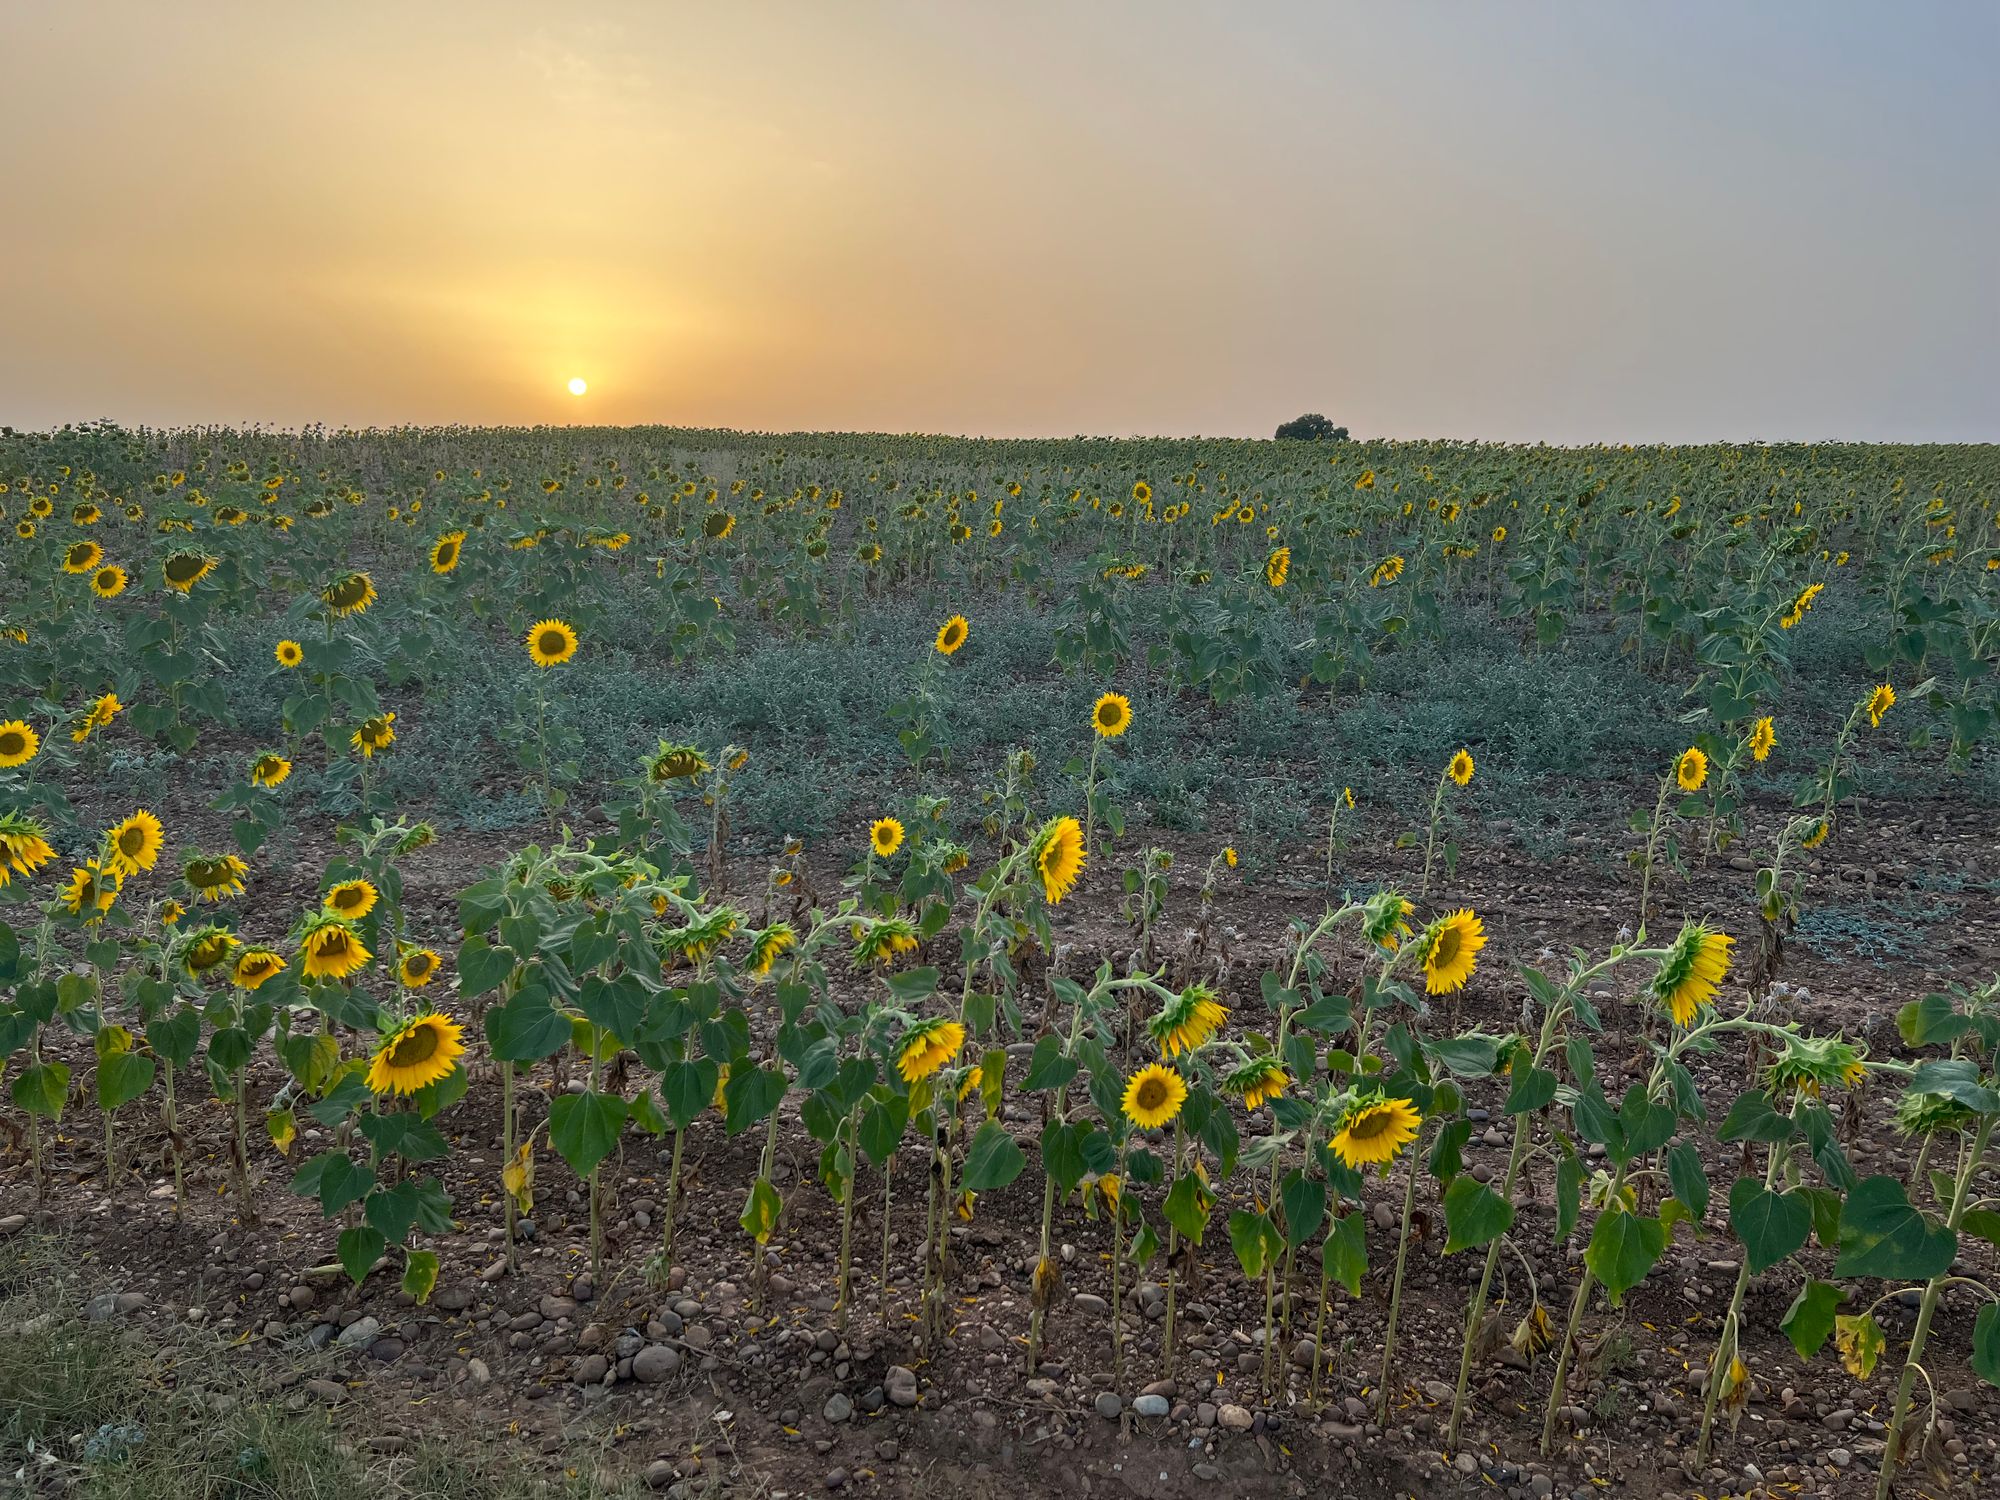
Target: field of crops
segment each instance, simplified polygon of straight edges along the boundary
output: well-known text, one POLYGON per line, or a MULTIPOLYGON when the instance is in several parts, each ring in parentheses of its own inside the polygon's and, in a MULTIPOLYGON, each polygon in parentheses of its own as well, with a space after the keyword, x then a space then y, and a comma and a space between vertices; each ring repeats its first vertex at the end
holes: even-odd
MULTIPOLYGON (((299 1412, 327 1404, 363 1444, 460 1424, 574 1470, 586 1429, 602 1472, 687 1495, 855 1488, 971 1495, 1046 1486, 1349 1492, 1977 1494, 2000 1466, 2000 722, 2000 458, 1993 449, 1851 445, 1562 449, 1443 443, 965 440, 629 429, 134 432, 0 433, 0 1241, 55 1235, 102 1277, 105 1317, 217 1327, 299 1412)), ((0 1414, 7 1469, 92 1494, 127 1455, 38 1424, 0 1414)))

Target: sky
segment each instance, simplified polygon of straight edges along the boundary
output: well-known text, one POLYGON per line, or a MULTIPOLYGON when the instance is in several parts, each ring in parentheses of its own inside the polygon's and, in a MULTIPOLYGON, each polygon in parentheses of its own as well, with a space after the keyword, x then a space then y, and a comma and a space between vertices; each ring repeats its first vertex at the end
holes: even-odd
POLYGON ((1034 435, 1262 435, 1301 411, 1321 411, 1359 436, 1569 440, 2000 439, 2000 5, 1818 0, 1670 4, 1046 0, 815 3, 437 0, 295 5, 194 0, 0 0, 7 97, 0 151, 0 423, 29 429, 106 416, 127 423, 604 423, 1034 435))

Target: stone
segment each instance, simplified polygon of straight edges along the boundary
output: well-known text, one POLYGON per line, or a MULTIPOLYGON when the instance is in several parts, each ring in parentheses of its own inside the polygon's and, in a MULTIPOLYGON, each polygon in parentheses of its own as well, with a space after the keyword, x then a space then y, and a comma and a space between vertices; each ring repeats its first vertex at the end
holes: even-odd
POLYGON ((644 1347, 633 1357, 632 1370, 633 1378, 643 1384, 655 1384, 665 1381, 678 1371, 682 1362, 680 1354, 667 1346, 655 1344, 644 1347))
POLYGON ((884 1377, 883 1388, 890 1403, 896 1406, 905 1408, 917 1406, 919 1396, 917 1376, 913 1370, 902 1366, 891 1366, 884 1377))
POLYGON ((649 1489, 659 1491, 667 1489, 677 1480, 673 1464, 665 1459, 657 1459, 647 1466, 643 1473, 643 1481, 649 1489))
POLYGON ((841 1392, 835 1392, 827 1401, 823 1409, 823 1417, 830 1423, 838 1424, 848 1422, 853 1414, 853 1402, 849 1396, 841 1392))
POLYGON ((1254 1423, 1254 1416, 1247 1408, 1233 1404, 1220 1404, 1217 1409, 1216 1422, 1225 1429, 1240 1431, 1248 1431, 1254 1423))
POLYGON ((1094 1404, 1098 1415, 1106 1420, 1115 1421, 1122 1415, 1124 1407, 1123 1399, 1114 1392, 1103 1392, 1097 1396, 1094 1404))
POLYGON ((606 1356, 599 1354, 592 1354, 586 1356, 577 1362, 574 1369, 574 1379, 577 1384, 587 1386, 603 1384, 610 1371, 610 1363, 606 1356))
POLYGON ((1170 1410, 1170 1402, 1166 1396, 1158 1394, 1146 1394, 1138 1397, 1133 1404, 1133 1409, 1136 1415, 1142 1418, 1165 1418, 1170 1410))
POLYGON ((335 1341, 344 1348, 365 1348, 381 1334, 380 1320, 365 1315, 342 1329, 335 1341))
POLYGON ((305 1393, 327 1405, 336 1405, 347 1400, 349 1393, 346 1387, 337 1382, 321 1378, 312 1378, 304 1382, 305 1393))

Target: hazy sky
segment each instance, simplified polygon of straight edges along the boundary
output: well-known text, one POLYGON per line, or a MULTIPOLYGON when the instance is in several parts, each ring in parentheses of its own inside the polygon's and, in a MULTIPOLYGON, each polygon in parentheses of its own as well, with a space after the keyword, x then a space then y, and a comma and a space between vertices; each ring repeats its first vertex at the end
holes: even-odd
POLYGON ((1310 408, 1369 436, 2000 439, 2000 4, 1888 3, 1106 3, 605 3, 0 0, 0 421, 632 422, 1030 434, 1257 433, 1310 408))

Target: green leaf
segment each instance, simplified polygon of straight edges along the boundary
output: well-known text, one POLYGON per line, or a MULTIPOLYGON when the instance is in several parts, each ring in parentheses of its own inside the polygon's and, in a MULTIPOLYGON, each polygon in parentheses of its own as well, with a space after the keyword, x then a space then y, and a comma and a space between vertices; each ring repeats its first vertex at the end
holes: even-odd
POLYGON ((145 1092, 153 1082, 157 1069, 152 1057, 133 1051, 109 1055, 99 1062, 96 1074, 96 1088, 100 1110, 114 1110, 145 1092))
POLYGON ((1661 1221, 1614 1206, 1600 1214, 1584 1254, 1585 1262, 1606 1290, 1613 1307, 1620 1306, 1625 1292, 1642 1280, 1664 1252, 1668 1233, 1661 1221))
POLYGON ((1978 1065, 1968 1058, 1933 1059, 1920 1064, 1909 1080, 1908 1092, 1914 1094, 1941 1094, 1982 1114, 2000 1113, 2000 1092, 1981 1083, 1978 1065))
POLYGON ((1710 1187, 1697 1147, 1685 1140, 1677 1143, 1667 1154, 1666 1162, 1670 1183, 1676 1196, 1690 1211, 1696 1222, 1705 1218, 1710 1200, 1710 1187))
POLYGON ((343 1230, 338 1239, 338 1258, 352 1281, 358 1286, 364 1281, 386 1248, 385 1238, 378 1230, 363 1225, 343 1230))
POLYGON ((1203 1188, 1194 1172, 1184 1172, 1176 1179, 1165 1200, 1162 1209, 1170 1224, 1186 1239, 1197 1245, 1202 1243, 1213 1199, 1203 1188))
POLYGON ((1427 1169, 1433 1177, 1440 1181, 1449 1181, 1463 1171, 1462 1149, 1470 1137, 1471 1121, 1461 1118, 1449 1120, 1440 1130, 1427 1160, 1427 1169))
POLYGON ((18 979, 20 950, 17 935, 11 925, 0 921, 0 985, 12 984, 18 979))
POLYGON ((1285 1239, 1293 1248, 1305 1245, 1317 1231, 1325 1215, 1327 1196, 1325 1184, 1321 1180, 1295 1168, 1281 1183, 1279 1197, 1285 1239))
POLYGON ((1935 1226, 1910 1204, 1901 1181, 1889 1176, 1873 1176, 1862 1181, 1850 1194, 1842 1211, 1839 1255, 1833 1272, 1837 1277, 1864 1276, 1893 1280, 1926 1280, 1946 1272, 1956 1254, 1956 1236, 1949 1227, 1935 1226))
POLYGON ((1662 1147, 1672 1138, 1677 1117, 1671 1107, 1651 1101, 1645 1085, 1636 1083, 1626 1091, 1619 1113, 1619 1123, 1623 1137, 1622 1156, 1613 1148, 1611 1157, 1620 1164, 1646 1155, 1662 1147))
POLYGON ((183 1006, 157 1017, 146 1025, 147 1040, 154 1053, 174 1067, 185 1066, 194 1056, 201 1034, 201 1015, 193 1007, 183 1006))
POLYGON ((355 1162, 343 1152, 331 1150, 302 1164, 291 1185, 291 1191, 296 1197, 318 1196, 324 1216, 330 1218, 352 1203, 363 1199, 376 1182, 373 1168, 355 1162))
POLYGON ((429 1251, 412 1251, 407 1254, 401 1290, 420 1306, 427 1303, 436 1284, 439 1268, 439 1259, 436 1253, 429 1251))
POLYGON ((1791 1191, 1804 1201, 1812 1214, 1815 1238, 1822 1249, 1833 1250, 1838 1248, 1840 1223, 1843 1204, 1842 1196, 1832 1189, 1802 1186, 1791 1191))
POLYGON ((967 1145, 964 1179, 965 1189, 975 1192, 989 1191, 1008 1186, 1026 1166, 1025 1156, 1008 1131, 998 1120, 989 1119, 982 1124, 967 1145))
POLYGON ((1229 1215, 1228 1227, 1231 1244, 1247 1278, 1254 1280, 1261 1276, 1284 1247, 1284 1240, 1266 1214, 1237 1210, 1229 1215))
POLYGON ((549 1137, 552 1145, 579 1177, 587 1176, 614 1148, 628 1112, 626 1101, 618 1095, 587 1091, 558 1096, 551 1106, 549 1117, 549 1137))
POLYGON ((1811 1360, 1834 1330, 1837 1311, 1843 1300, 1842 1289, 1837 1285, 1808 1278, 1779 1325, 1803 1360, 1811 1360))
POLYGON ((1718 1134, 1719 1140, 1726 1143, 1741 1140, 1774 1143, 1786 1141, 1792 1137, 1795 1127, 1790 1117, 1775 1112, 1763 1090, 1751 1089, 1735 1098, 1718 1134))
POLYGON ((774 1186, 766 1179, 760 1176, 754 1180, 746 1197, 744 1209, 739 1217, 739 1225, 759 1244, 767 1243, 778 1222, 782 1207, 782 1200, 774 1186))
POLYGON ((1045 1174, 1054 1181, 1058 1194, 1066 1198, 1080 1183, 1087 1170, 1079 1135, 1090 1127, 1052 1120, 1044 1129, 1041 1139, 1041 1152, 1045 1174))
POLYGON ((1503 1110, 1504 1114, 1512 1116, 1540 1109, 1553 1100, 1558 1086, 1557 1075, 1546 1068, 1530 1067, 1516 1071, 1503 1110))
POLYGON ((1346 1288, 1350 1296, 1358 1298, 1366 1268, 1366 1246, 1365 1225, 1362 1214, 1354 1212, 1335 1219, 1323 1244, 1322 1253, 1322 1268, 1326 1275, 1346 1288))
POLYGON ((906 1096, 898 1094, 872 1105, 864 1114, 860 1125, 859 1138, 861 1148, 875 1165, 880 1166, 893 1155, 907 1127, 909 1115, 909 1102, 906 1096))
POLYGON ((788 1087, 787 1079, 781 1070, 736 1066, 724 1087, 726 1133, 732 1137, 767 1119, 780 1103, 788 1087))
POLYGON ((578 996, 577 1005, 582 1014, 595 1025, 624 1041, 629 1041, 638 1034, 647 1014, 648 993, 644 985, 636 976, 628 974, 615 981, 607 981, 595 975, 586 979, 578 996))
POLYGON ((1962 1214, 1960 1225, 1961 1230, 2000 1248, 2000 1212, 1986 1209, 1974 1209, 1962 1214))
POLYGON ((1556 1171, 1557 1217, 1555 1241, 1559 1244, 1565 1241, 1574 1230, 1580 1213, 1581 1191, 1583 1168, 1580 1159, 1573 1154, 1565 1153, 1559 1158, 1556 1171))
POLYGON ((1480 1033, 1469 1033, 1458 1037, 1427 1043, 1424 1050, 1434 1061, 1458 1076, 1468 1078, 1490 1077, 1497 1068, 1499 1037, 1480 1033))
POLYGON ((1740 1176, 1732 1185, 1729 1202, 1730 1222, 1745 1251, 1751 1274, 1758 1274, 1802 1249, 1811 1231, 1812 1219, 1810 1207, 1793 1194, 1771 1191, 1765 1184, 1749 1176, 1740 1176))
POLYGON ((10 1092, 16 1105, 32 1114, 55 1120, 60 1119, 67 1095, 70 1076, 69 1065, 59 1062, 47 1062, 33 1065, 25 1069, 13 1080, 10 1092))
POLYGON ((517 960, 510 950, 493 948, 483 934, 474 934, 461 944, 457 957, 460 994, 464 999, 473 999, 489 993, 505 981, 512 972, 517 960))
POLYGON ((363 1114, 358 1121, 359 1131, 384 1155, 396 1155, 414 1164, 436 1160, 449 1153, 448 1143, 436 1128, 416 1115, 400 1113, 380 1115, 363 1114))
POLYGON ((547 991, 538 985, 528 985, 503 1005, 487 1010, 483 1025, 495 1060, 503 1062, 533 1062, 552 1056, 571 1039, 570 1019, 551 1005, 547 991))
POLYGON ((1448 1234, 1443 1253, 1450 1254, 1462 1249, 1486 1245, 1510 1228, 1514 1218, 1514 1207, 1489 1187, 1467 1175, 1459 1175, 1443 1195, 1448 1234))
POLYGON ((1988 1300, 1981 1308, 1975 1320, 1972 1344, 1971 1367, 1978 1376, 1990 1385, 2000 1387, 2000 1305, 1988 1300))
POLYGON ((1064 1054, 1061 1038, 1049 1033, 1039 1040, 1030 1059, 1022 1088, 1029 1092, 1047 1091, 1060 1088, 1072 1080, 1079 1070, 1079 1063, 1064 1054))
POLYGON ((658 1087, 667 1117, 675 1130, 685 1130, 713 1099, 719 1075, 719 1066, 709 1059, 673 1060, 662 1072, 658 1087))
POLYGON ((1897 1013, 1896 1024, 1905 1042, 1914 1048, 1950 1041, 1965 1033, 1972 1026, 1969 1018, 1959 1013, 1951 999, 1945 995, 1933 993, 1902 1007, 1897 1013))
POLYGON ((1623 1130, 1618 1118, 1611 1110, 1608 1100, 1594 1081, 1579 1090, 1573 1112, 1573 1119, 1579 1134, 1586 1140, 1604 1146, 1614 1159, 1622 1161, 1631 1159, 1624 1149, 1623 1130))

